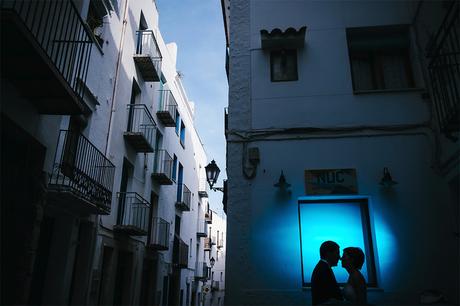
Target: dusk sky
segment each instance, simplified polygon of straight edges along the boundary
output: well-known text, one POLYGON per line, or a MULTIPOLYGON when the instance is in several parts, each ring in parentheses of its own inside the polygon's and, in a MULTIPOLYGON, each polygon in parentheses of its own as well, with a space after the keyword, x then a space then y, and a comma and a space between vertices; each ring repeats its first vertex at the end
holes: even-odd
MULTIPOLYGON (((217 187, 223 186, 222 180, 226 178, 225 165, 225 150, 226 146, 224 132, 224 109, 227 105, 228 95, 228 85, 225 70, 225 37, 221 5, 220 0, 156 0, 159 13, 160 30, 166 43, 175 42, 178 48, 177 68, 183 75, 183 83, 190 101, 195 102, 195 121, 197 129, 203 143, 209 162, 214 158, 221 171, 217 187)), ((209 191, 209 199, 211 208, 222 213, 222 193, 209 191)))

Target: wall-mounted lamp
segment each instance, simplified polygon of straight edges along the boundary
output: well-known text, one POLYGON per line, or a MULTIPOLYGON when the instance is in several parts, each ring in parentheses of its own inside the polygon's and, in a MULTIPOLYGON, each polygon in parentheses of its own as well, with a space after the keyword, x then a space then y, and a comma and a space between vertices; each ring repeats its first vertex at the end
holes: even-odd
POLYGON ((393 180, 388 168, 386 167, 384 167, 383 170, 383 176, 380 182, 380 186, 381 185, 385 187, 391 187, 394 185, 398 184, 397 182, 393 180))
POLYGON ((278 182, 274 184, 274 187, 277 187, 281 189, 279 190, 284 190, 290 187, 292 185, 288 183, 287 183, 286 179, 282 170, 278 181, 278 182))
POLYGON ((225 188, 221 187, 213 187, 213 186, 217 181, 218 177, 220 173, 220 170, 215 161, 216 160, 212 160, 205 168, 207 181, 210 187, 213 191, 219 191, 223 192, 225 188))

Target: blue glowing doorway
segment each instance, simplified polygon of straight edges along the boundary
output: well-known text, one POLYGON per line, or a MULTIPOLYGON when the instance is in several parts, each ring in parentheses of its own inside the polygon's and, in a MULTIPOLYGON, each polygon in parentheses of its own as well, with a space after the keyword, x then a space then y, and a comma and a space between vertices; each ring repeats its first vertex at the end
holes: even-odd
MULTIPOLYGON (((310 285, 311 274, 320 257, 319 252, 320 245, 325 241, 330 240, 337 242, 340 246, 341 254, 343 249, 350 246, 359 247, 365 252, 366 259, 361 271, 365 278, 369 286, 376 287, 375 263, 372 236, 369 219, 368 199, 361 197, 324 197, 308 197, 300 199, 298 203, 301 256, 302 280, 304 287, 310 285)), ((341 262, 339 262, 337 267, 332 268, 339 283, 345 283, 348 278, 348 273, 341 266, 341 262)))

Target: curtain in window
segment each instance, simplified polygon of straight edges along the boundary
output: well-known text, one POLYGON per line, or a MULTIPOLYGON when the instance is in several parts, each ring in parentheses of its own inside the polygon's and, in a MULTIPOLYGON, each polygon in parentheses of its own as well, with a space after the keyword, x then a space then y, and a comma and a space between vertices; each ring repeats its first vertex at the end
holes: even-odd
POLYGON ((372 73, 371 62, 367 59, 358 59, 356 58, 352 60, 352 71, 354 86, 354 90, 370 90, 374 89, 372 78, 372 73))
POLYGON ((389 89, 409 88, 410 86, 407 78, 406 67, 406 63, 404 57, 401 55, 383 55, 380 59, 382 66, 382 70, 384 82, 384 88, 389 89))

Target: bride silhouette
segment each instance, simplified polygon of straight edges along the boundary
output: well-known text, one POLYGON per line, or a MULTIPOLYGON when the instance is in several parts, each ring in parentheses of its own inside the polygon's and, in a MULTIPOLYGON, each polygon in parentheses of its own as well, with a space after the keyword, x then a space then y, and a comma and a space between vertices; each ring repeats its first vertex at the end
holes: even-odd
POLYGON ((360 271, 363 265, 365 257, 363 252, 360 248, 354 247, 348 247, 343 250, 343 255, 341 259, 341 263, 343 268, 348 272, 349 276, 348 280, 343 289, 343 295, 347 301, 354 305, 363 305, 367 304, 367 291, 366 282, 363 276, 360 271))

